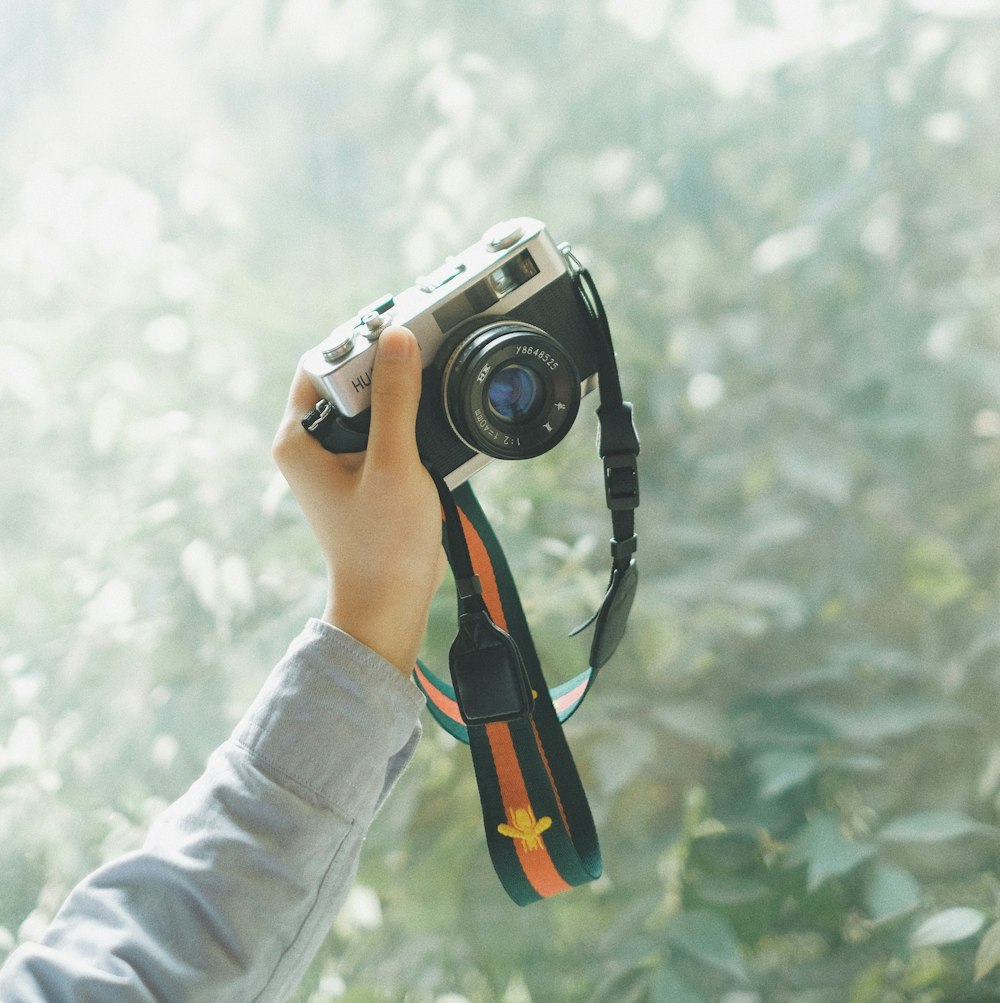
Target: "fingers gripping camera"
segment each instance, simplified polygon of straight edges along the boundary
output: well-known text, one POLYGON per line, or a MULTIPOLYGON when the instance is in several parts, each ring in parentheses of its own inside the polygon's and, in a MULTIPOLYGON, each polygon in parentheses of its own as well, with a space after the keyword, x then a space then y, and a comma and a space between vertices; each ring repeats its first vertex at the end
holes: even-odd
POLYGON ((519 217, 491 228, 482 239, 400 293, 384 296, 338 327, 305 357, 304 368, 327 404, 323 443, 335 452, 364 450, 369 417, 371 376, 377 338, 390 323, 406 326, 416 335, 423 361, 423 383, 417 422, 417 443, 424 461, 443 475, 450 488, 456 487, 493 458, 526 459, 553 449, 572 427, 583 395, 596 387, 598 366, 593 327, 575 280, 578 267, 567 245, 556 245, 540 221, 519 217))

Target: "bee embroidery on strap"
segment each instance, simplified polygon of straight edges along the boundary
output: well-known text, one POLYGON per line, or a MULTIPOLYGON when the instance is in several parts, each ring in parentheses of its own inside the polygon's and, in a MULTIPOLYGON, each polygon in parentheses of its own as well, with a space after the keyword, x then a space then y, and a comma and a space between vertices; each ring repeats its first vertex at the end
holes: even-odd
POLYGON ((536 820, 532 808, 526 808, 508 809, 508 817, 511 824, 498 824, 499 833, 516 840, 521 840, 524 849, 528 851, 534 851, 542 848, 541 834, 552 826, 552 819, 546 815, 536 820))

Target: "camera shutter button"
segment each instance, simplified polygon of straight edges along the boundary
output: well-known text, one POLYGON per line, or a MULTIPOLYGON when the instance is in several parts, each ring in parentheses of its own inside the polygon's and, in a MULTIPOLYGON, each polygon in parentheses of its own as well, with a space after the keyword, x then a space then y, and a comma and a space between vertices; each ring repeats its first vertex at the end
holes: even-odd
POLYGON ((391 316, 387 314, 372 311, 362 316, 362 324, 361 333, 370 341, 376 341, 382 332, 389 324, 391 316))
POLYGON ((490 250, 496 252, 508 249, 518 242, 524 234, 524 226, 516 220, 511 220, 492 226, 484 235, 484 241, 490 250))

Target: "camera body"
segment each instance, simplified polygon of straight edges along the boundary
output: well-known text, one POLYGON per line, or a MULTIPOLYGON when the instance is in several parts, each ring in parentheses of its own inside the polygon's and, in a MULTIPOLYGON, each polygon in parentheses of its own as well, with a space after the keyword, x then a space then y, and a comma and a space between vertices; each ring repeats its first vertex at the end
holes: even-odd
POLYGON ((423 381, 416 430, 418 448, 425 463, 435 468, 453 489, 493 458, 524 459, 549 451, 564 437, 575 420, 582 397, 598 385, 594 322, 576 280, 579 268, 567 245, 556 245, 542 222, 525 216, 495 225, 476 243, 396 295, 385 295, 342 324, 304 357, 303 366, 318 392, 333 408, 339 433, 324 443, 336 452, 363 449, 370 415, 371 381, 377 338, 388 325, 407 326, 416 336, 422 357, 423 381))

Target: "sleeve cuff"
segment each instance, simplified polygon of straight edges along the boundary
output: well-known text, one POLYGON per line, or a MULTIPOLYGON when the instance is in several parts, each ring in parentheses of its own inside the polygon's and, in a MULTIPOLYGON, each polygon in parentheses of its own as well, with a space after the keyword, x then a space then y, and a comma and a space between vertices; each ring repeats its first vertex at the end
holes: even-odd
POLYGON ((243 747, 262 770, 307 799, 340 812, 351 819, 370 820, 384 786, 389 762, 405 748, 412 751, 424 698, 416 687, 385 659, 343 631, 313 618, 290 646, 284 658, 275 667, 256 700, 233 733, 233 740, 243 747))

